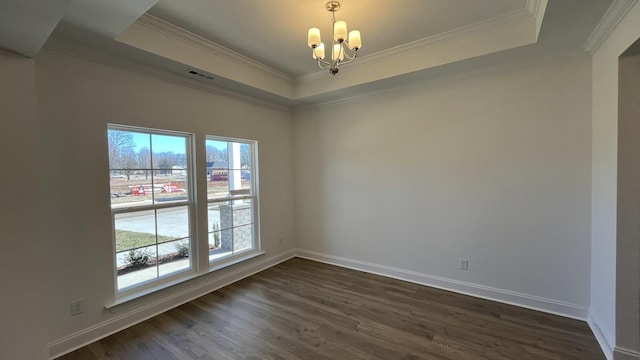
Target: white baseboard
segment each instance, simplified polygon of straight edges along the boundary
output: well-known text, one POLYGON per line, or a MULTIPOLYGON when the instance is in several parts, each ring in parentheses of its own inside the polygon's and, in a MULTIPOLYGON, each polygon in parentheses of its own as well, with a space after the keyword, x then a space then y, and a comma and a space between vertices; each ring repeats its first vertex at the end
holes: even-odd
POLYGON ((249 266, 240 266, 237 270, 227 273, 222 277, 214 279, 210 277, 203 277, 203 280, 195 279, 186 286, 182 287, 161 297, 134 303, 118 312, 118 315, 108 320, 51 342, 48 345, 50 359, 58 357, 148 319, 199 297, 262 271, 295 256, 295 248, 286 252, 254 262, 249 266))
POLYGON ((608 360, 614 360, 614 354, 613 356, 614 350, 613 345, 611 341, 602 330, 598 324, 595 318, 590 314, 589 314, 587 322, 607 359, 608 360))
POLYGON ((569 303, 511 291, 477 284, 460 281, 382 265, 299 249, 295 253, 299 257, 366 272, 446 290, 481 298, 531 309, 575 319, 586 320, 588 311, 588 307, 569 303))
POLYGON ((614 355, 613 359, 616 360, 640 360, 640 352, 626 349, 618 347, 616 347, 614 351, 614 355))
MULTIPOLYGON (((48 343, 50 358, 55 358, 141 322, 175 307, 271 267, 296 256, 307 259, 402 280, 468 295, 577 319, 587 320, 587 308, 583 306, 491 287, 411 271, 392 267, 299 249, 295 249, 254 263, 248 267, 242 267, 216 280, 193 281, 189 285, 158 299, 132 304, 131 309, 122 309, 116 317, 83 330, 48 343)), ((636 353, 623 349, 616 349, 616 360, 640 360, 636 353)), ((601 346, 609 344, 596 324, 589 322, 601 346)), ((608 354, 614 354, 610 345, 608 354)))

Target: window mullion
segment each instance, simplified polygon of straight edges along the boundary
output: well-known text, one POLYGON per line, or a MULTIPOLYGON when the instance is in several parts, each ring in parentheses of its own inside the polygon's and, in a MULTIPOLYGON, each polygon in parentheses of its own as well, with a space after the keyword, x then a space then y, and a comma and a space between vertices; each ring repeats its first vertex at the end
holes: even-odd
POLYGON ((154 209, 155 229, 155 234, 156 262, 156 279, 159 279, 160 277, 159 269, 160 255, 158 243, 158 218, 157 209, 154 209))
POLYGON ((189 201, 182 201, 180 202, 170 202, 166 204, 150 205, 141 205, 134 207, 125 207, 112 209, 112 213, 116 214, 126 213, 146 210, 162 209, 166 209, 176 207, 190 206, 191 202, 189 201))

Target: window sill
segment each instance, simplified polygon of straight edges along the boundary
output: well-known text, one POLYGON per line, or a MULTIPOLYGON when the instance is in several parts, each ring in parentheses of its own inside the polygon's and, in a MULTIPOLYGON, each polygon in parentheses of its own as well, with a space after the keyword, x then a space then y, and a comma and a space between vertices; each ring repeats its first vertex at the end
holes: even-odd
MULTIPOLYGON (((213 264, 203 273, 188 272, 178 278, 164 282, 152 287, 141 289, 140 291, 117 297, 114 301, 105 305, 104 307, 111 312, 117 312, 117 308, 128 303, 159 292, 160 291, 182 284, 190 280, 198 278, 219 270, 251 259, 257 257, 266 253, 266 251, 249 251, 235 257, 231 257, 222 262, 213 264)), ((168 297, 172 297, 170 294, 168 297)))

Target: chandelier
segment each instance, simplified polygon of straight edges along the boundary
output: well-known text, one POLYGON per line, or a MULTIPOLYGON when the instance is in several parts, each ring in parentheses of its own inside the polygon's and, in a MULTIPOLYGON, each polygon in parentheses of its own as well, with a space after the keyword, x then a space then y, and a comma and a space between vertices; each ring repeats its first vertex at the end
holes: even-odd
POLYGON ((345 21, 336 21, 335 14, 340 8, 340 3, 337 1, 330 1, 326 3, 326 10, 331 12, 332 16, 331 20, 333 27, 333 37, 331 49, 331 61, 325 60, 325 46, 321 39, 319 28, 310 28, 308 31, 308 46, 312 48, 312 58, 316 60, 319 67, 324 70, 329 69, 332 75, 338 73, 340 65, 346 64, 352 62, 357 56, 357 52, 362 46, 360 31, 355 29, 347 34, 347 25, 345 21))

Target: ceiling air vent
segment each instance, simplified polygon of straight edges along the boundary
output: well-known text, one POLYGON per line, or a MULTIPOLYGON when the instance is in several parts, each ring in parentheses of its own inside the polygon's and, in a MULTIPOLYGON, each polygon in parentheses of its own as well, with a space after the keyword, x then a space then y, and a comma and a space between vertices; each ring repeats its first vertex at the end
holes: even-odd
POLYGON ((193 69, 186 69, 185 72, 191 77, 204 79, 209 80, 214 80, 214 79, 213 75, 206 73, 205 72, 193 69))

